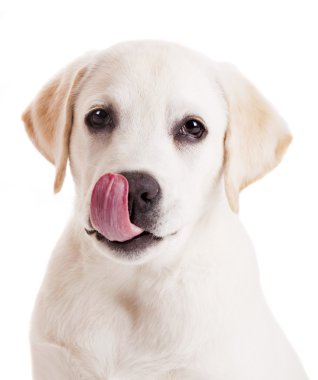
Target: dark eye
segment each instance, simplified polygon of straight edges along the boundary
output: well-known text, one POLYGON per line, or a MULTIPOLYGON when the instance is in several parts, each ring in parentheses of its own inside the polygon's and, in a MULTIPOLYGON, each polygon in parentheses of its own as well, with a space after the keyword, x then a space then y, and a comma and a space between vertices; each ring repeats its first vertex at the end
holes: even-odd
POLYGON ((103 129, 111 125, 112 123, 112 118, 110 112, 104 109, 96 109, 91 111, 87 114, 87 115, 85 119, 86 125, 91 128, 97 130, 103 129))
POLYGON ((188 137, 192 139, 199 139, 205 135, 206 131, 206 129, 203 124, 203 123, 195 119, 190 119, 185 122, 182 126, 179 131, 179 135, 182 136, 188 137))

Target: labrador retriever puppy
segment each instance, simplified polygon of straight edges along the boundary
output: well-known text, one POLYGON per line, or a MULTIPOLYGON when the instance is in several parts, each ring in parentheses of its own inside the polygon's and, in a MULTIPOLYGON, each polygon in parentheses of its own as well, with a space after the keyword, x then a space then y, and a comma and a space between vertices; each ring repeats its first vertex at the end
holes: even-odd
POLYGON ((211 61, 203 55, 175 44, 155 41, 140 41, 119 44, 105 51, 89 53, 72 63, 45 86, 23 115, 27 133, 37 148, 56 167, 55 192, 61 189, 68 161, 75 181, 76 199, 73 216, 54 251, 34 310, 31 335, 34 379, 39 380, 265 380, 303 380, 307 378, 296 355, 272 316, 262 293, 253 247, 238 217, 240 191, 275 167, 280 161, 292 138, 284 122, 269 102, 231 65, 211 61))

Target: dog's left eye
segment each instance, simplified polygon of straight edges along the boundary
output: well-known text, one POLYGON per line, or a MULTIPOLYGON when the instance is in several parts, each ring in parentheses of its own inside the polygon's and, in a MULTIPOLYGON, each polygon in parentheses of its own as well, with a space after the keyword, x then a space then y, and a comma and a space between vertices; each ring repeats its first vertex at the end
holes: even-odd
POLYGON ((111 125, 112 123, 112 118, 110 112, 104 109, 100 108, 96 109, 89 112, 86 117, 85 120, 86 125, 92 129, 97 130, 103 129, 111 125))
POLYGON ((185 122, 182 126, 179 131, 179 136, 189 137, 192 139, 198 139, 202 138, 205 134, 206 133, 206 129, 203 124, 203 123, 198 120, 194 119, 190 119, 185 122))

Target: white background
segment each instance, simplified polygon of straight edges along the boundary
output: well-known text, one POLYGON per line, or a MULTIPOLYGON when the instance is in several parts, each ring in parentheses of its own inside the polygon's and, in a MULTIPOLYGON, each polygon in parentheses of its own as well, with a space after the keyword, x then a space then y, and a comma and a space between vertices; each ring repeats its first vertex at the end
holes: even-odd
POLYGON ((60 1, 9 1, 0 3, 0 109, 1 113, 0 156, 1 226, 0 253, 0 320, 0 379, 31 379, 28 339, 29 320, 34 301, 52 249, 70 214, 73 202, 73 186, 69 175, 61 193, 53 197, 54 168, 33 148, 25 133, 19 116, 39 89, 57 70, 87 50, 105 48, 124 39, 157 38, 179 42, 204 52, 213 58, 233 62, 269 98, 287 121, 294 136, 294 141, 281 165, 272 173, 243 192, 241 196, 241 217, 256 247, 264 290, 272 310, 298 353, 311 379, 318 379, 318 245, 317 241, 318 189, 318 101, 317 12, 314 1, 205 1, 117 1, 60 1))

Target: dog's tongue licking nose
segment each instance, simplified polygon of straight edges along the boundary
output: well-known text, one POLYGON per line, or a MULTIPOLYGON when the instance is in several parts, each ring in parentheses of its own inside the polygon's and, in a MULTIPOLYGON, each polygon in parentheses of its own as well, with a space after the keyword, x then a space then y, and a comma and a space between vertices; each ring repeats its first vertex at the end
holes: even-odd
POLYGON ((90 217, 93 227, 106 238, 111 241, 117 241, 122 242, 130 239, 142 233, 142 229, 131 223, 129 216, 128 205, 128 195, 129 185, 127 179, 123 176, 119 174, 108 173, 102 176, 97 182, 94 187, 91 198, 90 211, 90 217))

